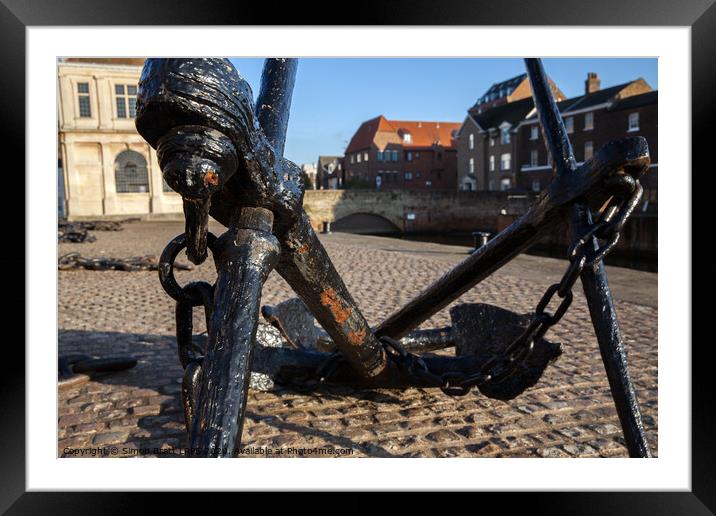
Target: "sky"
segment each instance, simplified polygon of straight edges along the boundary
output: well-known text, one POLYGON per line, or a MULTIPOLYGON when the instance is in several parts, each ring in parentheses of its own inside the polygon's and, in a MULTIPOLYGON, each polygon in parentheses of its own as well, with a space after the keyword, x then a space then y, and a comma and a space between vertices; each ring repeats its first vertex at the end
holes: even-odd
MULTIPOLYGON (((285 152, 285 157, 298 164, 315 163, 319 155, 342 155, 350 139, 361 123, 382 114, 388 119, 426 121, 463 122, 467 111, 492 84, 525 72, 523 59, 514 58, 300 58, 293 96, 285 152)), ((583 94, 585 80, 588 72, 598 72, 603 88, 643 77, 653 89, 658 89, 657 58, 551 58, 543 60, 546 71, 568 98, 583 94)), ((230 60, 252 87, 255 98, 259 90, 263 58, 238 58, 230 60)))

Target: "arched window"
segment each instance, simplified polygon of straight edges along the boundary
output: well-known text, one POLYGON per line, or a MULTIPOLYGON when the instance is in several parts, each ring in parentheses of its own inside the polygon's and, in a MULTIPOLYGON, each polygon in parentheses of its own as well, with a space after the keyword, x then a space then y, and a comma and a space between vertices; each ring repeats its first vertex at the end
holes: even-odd
POLYGON ((146 160, 142 155, 134 151, 128 150, 120 153, 115 160, 115 173, 116 189, 117 193, 144 193, 149 192, 149 184, 146 160))

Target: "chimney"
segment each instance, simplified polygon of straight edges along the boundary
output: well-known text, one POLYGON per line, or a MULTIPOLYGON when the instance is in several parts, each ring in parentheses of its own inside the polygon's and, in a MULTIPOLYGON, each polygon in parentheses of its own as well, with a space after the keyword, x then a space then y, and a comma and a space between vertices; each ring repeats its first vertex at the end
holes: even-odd
POLYGON ((587 78, 585 82, 585 94, 589 94, 600 90, 600 80, 596 72, 590 72, 587 74, 587 78))

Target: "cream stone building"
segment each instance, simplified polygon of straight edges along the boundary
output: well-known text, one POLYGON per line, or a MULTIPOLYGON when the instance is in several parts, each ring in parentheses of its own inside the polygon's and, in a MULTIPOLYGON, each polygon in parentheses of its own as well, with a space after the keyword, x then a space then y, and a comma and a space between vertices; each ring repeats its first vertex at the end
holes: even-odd
POLYGON ((119 218, 138 216, 145 218, 173 217, 182 212, 181 198, 164 183, 155 152, 136 131, 134 123, 137 87, 144 59, 91 59, 69 58, 58 61, 58 160, 59 214, 70 219, 119 218))

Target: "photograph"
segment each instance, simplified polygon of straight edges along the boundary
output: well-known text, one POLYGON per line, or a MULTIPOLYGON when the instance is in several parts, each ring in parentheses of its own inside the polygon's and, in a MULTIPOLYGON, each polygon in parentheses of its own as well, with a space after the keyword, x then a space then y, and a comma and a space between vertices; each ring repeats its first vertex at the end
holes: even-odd
POLYGON ((7 78, 2 95, 6 153, 20 161, 6 167, 6 289, 11 322, 24 322, 19 354, 11 337, 0 399, 2 405, 0 514, 142 515, 158 500, 166 511, 206 511, 206 495, 287 494, 294 511, 297 494, 346 494, 348 512, 374 510, 371 493, 403 492, 417 508, 428 495, 445 511, 445 496, 461 493, 539 515, 714 515, 716 500, 709 345, 700 331, 711 320, 709 251, 696 251, 708 239, 712 188, 706 183, 716 80, 713 55, 716 21, 715 1, 591 3, 568 0, 365 4, 341 24, 322 19, 304 4, 273 8, 270 19, 256 6, 218 2, 130 2, 0 0, 0 64, 7 78))
POLYGON ((659 59, 655 57, 107 57, 57 56, 57 458, 74 458, 655 458, 659 457, 658 292, 659 59))

